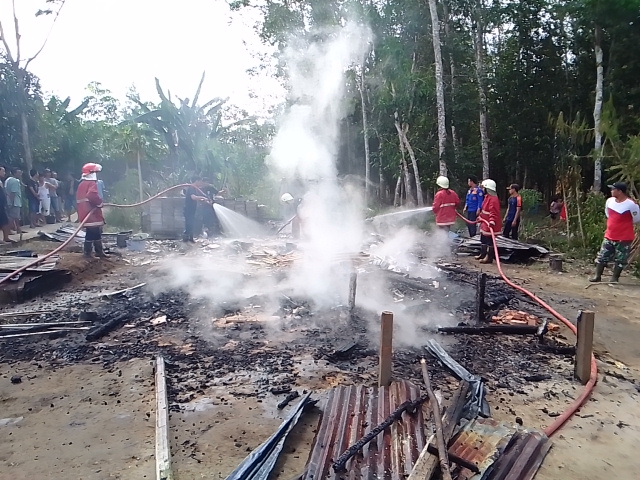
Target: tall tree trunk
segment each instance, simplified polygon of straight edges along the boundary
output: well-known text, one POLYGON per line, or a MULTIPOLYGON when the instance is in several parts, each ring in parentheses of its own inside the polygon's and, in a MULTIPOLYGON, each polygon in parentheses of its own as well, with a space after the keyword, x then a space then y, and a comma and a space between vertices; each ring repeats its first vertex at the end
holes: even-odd
POLYGON ((594 151, 595 159, 593 189, 595 191, 601 191, 602 185, 602 144, 601 121, 601 117, 603 98, 603 62, 602 39, 602 30, 600 26, 596 24, 595 31, 595 45, 596 67, 596 87, 594 113, 594 126, 595 140, 594 151))
POLYGON ((144 202, 143 184, 141 168, 141 155, 140 150, 137 150, 137 164, 138 174, 139 190, 140 202, 144 202))
POLYGON ((422 188, 416 156, 407 136, 408 128, 408 124, 404 123, 402 127, 402 136, 407 150, 411 159, 412 163, 415 180, 417 200, 417 204, 421 207, 424 206, 424 200, 422 188))
POLYGON ((435 61, 436 91, 438 124, 438 141, 439 167, 440 175, 447 175, 447 170, 445 154, 446 146, 446 128, 445 105, 444 92, 443 69, 440 39, 440 26, 438 16, 436 0, 429 0, 429 4, 432 23, 432 32, 435 61))
POLYGON ((480 129, 483 171, 483 178, 488 179, 490 176, 489 151, 489 143, 487 123, 487 100, 485 84, 484 51, 484 36, 483 15, 482 0, 477 0, 475 8, 476 18, 475 41, 476 67, 476 74, 479 94, 480 112, 479 118, 480 122, 480 129))
MULTIPOLYGON (((446 42, 448 49, 451 79, 451 106, 454 107, 456 103, 456 97, 457 83, 456 76, 457 72, 453 52, 453 37, 450 28, 450 24, 451 18, 449 14, 448 3, 450 0, 443 0, 444 27, 445 29, 446 42)), ((459 155, 460 143, 457 132, 455 119, 455 115, 451 114, 450 120, 451 126, 452 141, 454 153, 454 160, 457 164, 459 160, 459 155)))
POLYGON ((13 69, 17 80, 19 92, 20 118, 21 122, 21 133, 26 170, 29 171, 32 169, 33 163, 30 140, 28 120, 26 112, 26 108, 27 94, 25 80, 24 76, 25 72, 17 65, 13 65, 13 69))
POLYGON ((402 183, 403 175, 403 171, 401 170, 400 174, 398 177, 396 184, 394 198, 394 207, 400 206, 401 204, 402 183))
POLYGON ((382 166, 381 160, 380 159, 379 170, 379 199, 382 204, 386 204, 388 200, 387 190, 386 183, 382 166))
MULTIPOLYGON (((413 171, 415 176, 417 203, 418 206, 424 206, 424 202, 421 183, 417 161, 414 151, 407 137, 408 128, 408 124, 404 123, 402 126, 400 123, 397 110, 394 114, 394 123, 398 134, 402 155, 403 161, 406 165, 405 150, 408 152, 412 162, 413 171)), ((409 179, 408 174, 405 180, 408 184, 407 190, 410 191, 409 179)))
POLYGON ((396 110, 395 114, 396 118, 395 123, 396 128, 398 133, 399 143, 401 154, 402 167, 406 194, 407 204, 416 204, 415 199, 413 198, 411 185, 410 182, 411 181, 409 173, 408 165, 406 161, 406 146, 404 141, 404 137, 402 129, 397 118, 398 114, 396 110))
POLYGON ((360 79, 358 83, 357 81, 361 99, 362 115, 365 159, 365 179, 364 202, 366 208, 368 204, 371 180, 371 169, 369 143, 369 131, 367 115, 367 104, 364 91, 365 85, 364 62, 360 70, 360 79))

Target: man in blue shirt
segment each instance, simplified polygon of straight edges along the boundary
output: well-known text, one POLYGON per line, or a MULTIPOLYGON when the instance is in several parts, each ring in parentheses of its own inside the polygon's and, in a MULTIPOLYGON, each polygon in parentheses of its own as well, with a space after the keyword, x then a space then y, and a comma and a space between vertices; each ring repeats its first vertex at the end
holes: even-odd
POLYGON ((518 230, 521 218, 522 204, 522 199, 519 194, 520 186, 517 184, 511 184, 508 188, 510 195, 508 199, 508 208, 503 221, 503 236, 506 238, 510 238, 514 240, 518 240, 518 230))
POLYGON ((464 210, 467 214, 467 219, 473 223, 467 224, 470 237, 474 237, 476 234, 477 224, 475 223, 477 218, 481 211, 484 198, 484 191, 477 185, 477 177, 470 175, 468 178, 468 183, 469 189, 466 196, 466 200, 464 210))

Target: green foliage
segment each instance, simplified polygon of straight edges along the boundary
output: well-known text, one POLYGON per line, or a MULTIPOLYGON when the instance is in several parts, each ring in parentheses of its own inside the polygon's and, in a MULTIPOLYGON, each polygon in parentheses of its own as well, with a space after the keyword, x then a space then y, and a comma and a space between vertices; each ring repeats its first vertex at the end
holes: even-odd
MULTIPOLYGON (((107 207, 105 211, 105 221, 108 229, 123 230, 139 230, 141 226, 141 209, 137 208, 113 208, 107 207)), ((137 170, 129 170, 122 180, 119 181, 109 188, 109 203, 120 204, 129 204, 136 203, 138 199, 138 179, 137 170)))
POLYGON ((543 198, 542 193, 537 190, 531 189, 520 189, 519 193, 522 199, 523 211, 527 212, 536 211, 542 202, 543 198))
MULTIPOLYGON (((582 230, 584 233, 584 242, 587 254, 596 254, 601 244, 606 227, 605 205, 606 199, 601 193, 588 193, 585 198, 580 198, 576 201, 580 202, 580 214, 582 222, 582 230)), ((580 230, 580 223, 578 218, 577 207, 573 206, 570 210, 571 215, 570 222, 574 246, 582 246, 581 241, 582 232, 580 230)))

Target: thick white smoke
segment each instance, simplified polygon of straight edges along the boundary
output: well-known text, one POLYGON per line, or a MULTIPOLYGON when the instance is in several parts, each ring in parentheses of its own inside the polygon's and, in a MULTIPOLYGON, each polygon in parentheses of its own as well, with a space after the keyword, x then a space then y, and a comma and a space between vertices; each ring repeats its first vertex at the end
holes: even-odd
POLYGON ((303 227, 303 236, 300 246, 304 253, 303 259, 295 265, 290 276, 291 285, 303 295, 310 296, 319 304, 333 304, 347 293, 348 266, 337 260, 347 254, 358 252, 362 244, 362 225, 363 217, 362 192, 356 187, 338 183, 336 164, 341 121, 347 113, 347 105, 345 101, 346 73, 349 67, 362 62, 370 39, 370 30, 355 23, 349 23, 326 34, 327 41, 308 43, 293 41, 285 54, 292 104, 285 114, 273 144, 273 148, 268 161, 269 167, 276 178, 298 179, 304 186, 305 192, 299 212, 303 227))

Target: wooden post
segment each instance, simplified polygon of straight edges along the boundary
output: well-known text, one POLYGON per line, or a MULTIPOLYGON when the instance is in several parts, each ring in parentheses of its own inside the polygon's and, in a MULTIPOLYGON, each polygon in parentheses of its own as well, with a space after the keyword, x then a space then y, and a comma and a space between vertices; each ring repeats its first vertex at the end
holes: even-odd
POLYGON ((581 311, 577 321, 577 338, 576 355, 574 375, 583 385, 589 381, 591 369, 591 361, 593 345, 593 338, 595 313, 590 311, 581 311))
POLYGON ((173 480, 173 476, 171 466, 171 459, 169 441, 168 418, 169 414, 165 373, 165 365, 163 357, 158 356, 156 360, 156 398, 157 402, 156 409, 156 464, 157 480, 173 480))
POLYGON ((390 385, 392 373, 392 348, 393 326, 393 312, 383 311, 381 317, 381 337, 380 344, 379 367, 378 387, 386 387, 390 385))
POLYGON ((551 270, 554 271, 558 272, 562 272, 563 268, 563 259, 561 255, 551 255, 549 259, 549 265, 551 270))
POLYGON ((357 284, 357 273, 353 272, 350 276, 349 289, 349 295, 348 304, 350 316, 353 317, 355 309, 356 292, 357 284))
POLYGON ((486 273, 480 273, 477 277, 476 303, 476 316, 478 322, 485 322, 484 313, 484 303, 486 287, 486 281, 487 277, 486 273))

